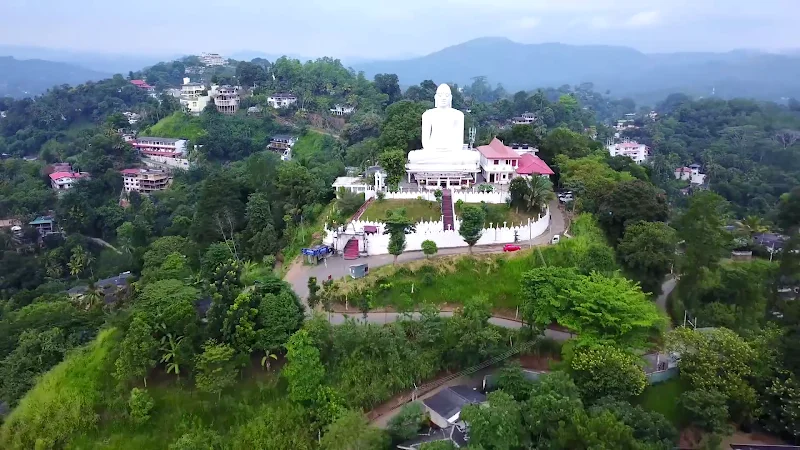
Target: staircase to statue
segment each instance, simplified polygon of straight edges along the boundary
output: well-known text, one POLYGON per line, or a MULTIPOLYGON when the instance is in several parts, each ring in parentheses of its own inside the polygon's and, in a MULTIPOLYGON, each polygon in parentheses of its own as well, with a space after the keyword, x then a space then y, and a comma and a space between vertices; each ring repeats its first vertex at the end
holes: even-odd
POLYGON ((346 260, 353 260, 358 259, 359 255, 359 251, 358 240, 352 237, 347 243, 344 248, 343 253, 343 258, 346 260))
POLYGON ((443 227, 445 231, 450 230, 454 230, 454 211, 452 199, 452 193, 448 188, 442 191, 442 204, 443 227))

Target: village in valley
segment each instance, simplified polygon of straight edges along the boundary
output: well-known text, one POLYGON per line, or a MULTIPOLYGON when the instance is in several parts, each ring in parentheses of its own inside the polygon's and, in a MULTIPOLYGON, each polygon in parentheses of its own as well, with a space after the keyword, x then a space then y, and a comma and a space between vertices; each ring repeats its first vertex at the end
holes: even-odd
POLYGON ((468 84, 428 79, 405 86, 396 74, 355 71, 334 58, 242 61, 203 52, 76 87, 57 86, 33 99, 0 99, 0 447, 9 449, 114 448, 334 450, 788 448, 800 442, 800 375, 798 371, 800 179, 800 111, 772 103, 675 94, 642 106, 586 83, 508 92, 480 76, 468 84))

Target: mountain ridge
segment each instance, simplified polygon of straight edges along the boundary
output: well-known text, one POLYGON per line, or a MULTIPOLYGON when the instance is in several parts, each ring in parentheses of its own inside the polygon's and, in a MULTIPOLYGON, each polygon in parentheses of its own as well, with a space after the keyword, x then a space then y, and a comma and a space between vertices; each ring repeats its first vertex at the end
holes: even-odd
POLYGON ((0 56, 0 97, 8 96, 17 98, 37 95, 56 85, 67 84, 73 85, 109 78, 113 74, 93 70, 67 63, 37 59, 19 59, 9 56, 0 56))

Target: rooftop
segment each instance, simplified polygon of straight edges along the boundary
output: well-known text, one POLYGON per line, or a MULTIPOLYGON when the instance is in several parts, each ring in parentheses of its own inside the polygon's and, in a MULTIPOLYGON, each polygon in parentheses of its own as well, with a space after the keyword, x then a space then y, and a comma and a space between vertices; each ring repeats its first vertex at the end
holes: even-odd
POLYGON ((151 86, 143 80, 131 80, 130 83, 138 87, 143 88, 150 88, 153 86, 151 86))
POLYGON ((78 179, 90 176, 89 174, 84 172, 54 172, 49 175, 50 179, 56 181, 67 178, 74 178, 78 179))
POLYGON ((136 140, 140 142, 145 141, 153 141, 169 143, 175 143, 179 141, 182 141, 183 139, 172 138, 158 137, 149 137, 144 136, 136 138, 138 139, 136 140))
POLYGON ((428 398, 423 400, 423 404, 431 410, 435 412, 448 421, 460 413, 463 407, 469 404, 486 402, 486 396, 480 392, 463 385, 458 385, 449 387, 428 398))
POLYGON ((293 94, 287 93, 276 93, 271 95, 268 97, 275 98, 295 98, 297 97, 293 94))
POLYGON ((52 224, 54 220, 52 217, 48 216, 40 216, 33 220, 33 221, 29 222, 29 225, 35 225, 52 224))
POLYGON ((290 135, 286 134, 279 134, 277 135, 273 135, 271 138, 272 141, 279 141, 297 139, 297 136, 290 135))
POLYGON ((545 162, 538 157, 530 153, 525 153, 520 158, 520 164, 516 171, 519 175, 530 175, 534 174, 547 175, 553 175, 554 173, 545 162))
POLYGON ((477 149, 486 159, 518 159, 521 157, 512 149, 504 144, 496 136, 488 145, 480 146, 477 149))

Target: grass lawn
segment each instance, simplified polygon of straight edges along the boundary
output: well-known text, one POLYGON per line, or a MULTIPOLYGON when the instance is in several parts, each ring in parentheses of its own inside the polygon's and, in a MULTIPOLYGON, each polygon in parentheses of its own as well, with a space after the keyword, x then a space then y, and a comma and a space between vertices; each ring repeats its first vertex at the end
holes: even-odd
POLYGON ((201 136, 205 134, 205 130, 202 127, 202 120, 198 117, 190 116, 188 113, 176 112, 171 115, 164 118, 149 128, 142 131, 139 135, 146 136, 155 136, 173 138, 182 138, 195 141, 201 136))
MULTIPOLYGON (((513 224, 517 225, 525 223, 526 225, 529 218, 535 219, 537 215, 522 211, 517 211, 517 208, 512 208, 505 204, 466 203, 462 206, 475 206, 481 208, 485 206, 487 210, 487 214, 485 224, 488 227, 491 222, 494 226, 498 224, 502 225, 503 222, 507 222, 508 227, 513 224)), ((462 209, 456 206, 456 214, 459 215, 462 209)))
POLYGON ((438 202, 415 199, 387 199, 382 201, 375 201, 370 204, 361 218, 362 220, 379 221, 385 219, 387 211, 405 207, 407 217, 416 223, 425 220, 439 220, 441 216, 441 208, 438 202))
POLYGON ((677 377, 661 383, 648 386, 638 399, 638 402, 644 409, 658 412, 665 416, 672 424, 679 428, 683 425, 678 409, 678 400, 680 396, 686 389, 685 384, 677 377))
POLYGON ((326 143, 331 143, 335 140, 329 136, 313 131, 308 131, 305 135, 301 136, 292 148, 293 158, 300 161, 305 160, 316 154, 321 153, 326 143))

